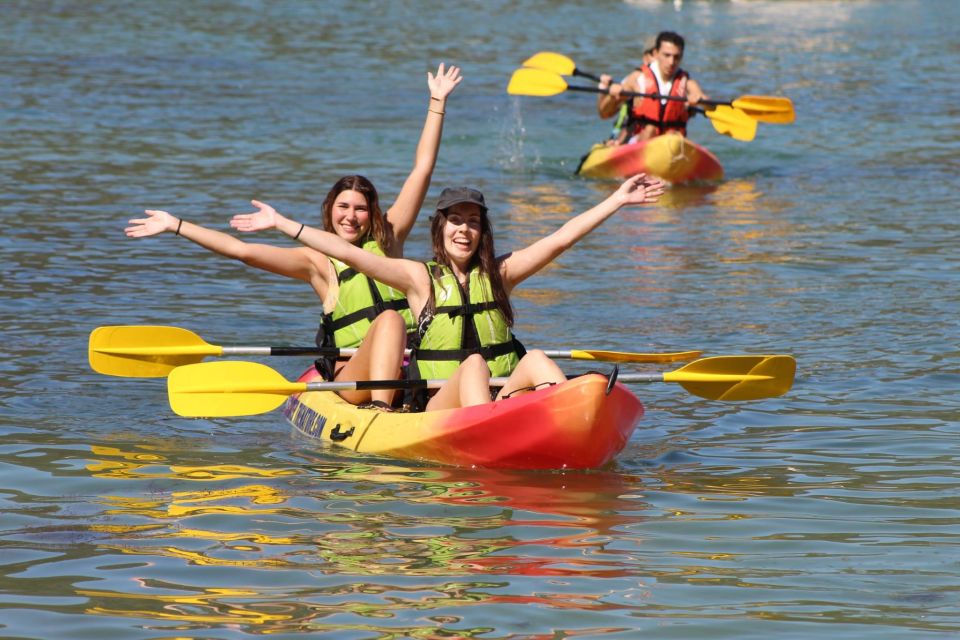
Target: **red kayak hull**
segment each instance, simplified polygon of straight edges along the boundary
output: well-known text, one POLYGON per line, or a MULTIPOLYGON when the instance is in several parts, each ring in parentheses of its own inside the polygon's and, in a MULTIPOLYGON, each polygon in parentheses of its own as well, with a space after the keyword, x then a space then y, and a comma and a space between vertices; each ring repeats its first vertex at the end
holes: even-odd
POLYGON ((718 159, 708 150, 677 133, 670 133, 645 141, 614 146, 595 145, 583 159, 577 173, 584 176, 598 178, 625 178, 642 172, 659 177, 673 184, 695 181, 716 181, 723 178, 723 170, 718 159))
MULTIPOLYGON (((488 404, 452 410, 415 413, 394 413, 359 408, 344 401, 333 392, 313 391, 291 396, 283 411, 293 425, 303 434, 360 452, 459 466, 524 469, 596 468, 609 463, 626 445, 643 413, 642 403, 626 388, 617 382, 607 394, 608 378, 598 374, 587 374, 557 385, 488 404)), ((300 381, 318 380, 318 373, 307 372, 300 381)))

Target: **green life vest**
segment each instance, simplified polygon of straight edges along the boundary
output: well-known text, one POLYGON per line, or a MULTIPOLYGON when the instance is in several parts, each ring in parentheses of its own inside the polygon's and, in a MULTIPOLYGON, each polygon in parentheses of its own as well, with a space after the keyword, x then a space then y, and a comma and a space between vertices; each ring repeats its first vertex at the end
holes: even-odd
MULTIPOLYGON (((339 290, 336 303, 332 312, 324 314, 317 340, 318 346, 335 346, 341 348, 357 347, 366 334, 373 320, 385 309, 395 309, 400 313, 405 322, 408 334, 412 333, 416 327, 405 294, 380 282, 371 279, 337 259, 329 258, 336 271, 339 285, 339 290)), ((368 240, 361 246, 364 250, 383 256, 384 254, 375 240, 368 240)))
POLYGON ((466 293, 451 270, 435 262, 426 265, 432 281, 434 309, 431 316, 429 305, 423 310, 418 328, 419 344, 415 344, 411 360, 422 379, 448 378, 454 373, 461 362, 474 353, 480 353, 487 362, 493 376, 509 376, 518 364, 524 348, 514 337, 505 317, 496 304, 488 278, 477 267, 471 270, 468 281, 469 299, 465 305, 466 293))

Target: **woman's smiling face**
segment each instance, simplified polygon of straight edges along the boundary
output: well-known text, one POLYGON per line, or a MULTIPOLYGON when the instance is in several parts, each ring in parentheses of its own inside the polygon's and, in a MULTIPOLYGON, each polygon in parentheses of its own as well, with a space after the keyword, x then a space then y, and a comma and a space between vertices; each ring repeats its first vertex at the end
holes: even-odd
POLYGON ((343 190, 336 198, 332 206, 331 219, 334 231, 340 237, 354 244, 358 244, 369 232, 371 224, 369 206, 366 198, 362 193, 352 190, 343 190))
POLYGON ((482 222, 483 210, 479 205, 472 203, 458 203, 450 207, 444 214, 443 242, 445 251, 450 260, 464 269, 477 251, 482 231, 482 222))

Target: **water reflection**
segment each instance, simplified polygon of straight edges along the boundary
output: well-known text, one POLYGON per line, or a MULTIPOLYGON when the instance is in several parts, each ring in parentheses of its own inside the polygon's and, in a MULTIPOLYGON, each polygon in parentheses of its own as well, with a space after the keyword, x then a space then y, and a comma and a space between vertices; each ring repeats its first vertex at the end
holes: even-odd
MULTIPOLYGON (((632 524, 642 522, 647 507, 637 493, 640 477, 610 471, 563 473, 415 468, 305 457, 299 471, 283 466, 270 470, 242 465, 178 465, 166 460, 161 446, 147 444, 136 448, 94 446, 86 468, 93 476, 122 484, 124 493, 100 496, 103 512, 88 528, 98 533, 97 553, 104 572, 130 576, 123 588, 77 588, 73 593, 87 599, 86 614, 152 620, 159 628, 171 623, 180 631, 230 625, 272 633, 352 629, 396 633, 396 637, 423 632, 423 624, 403 625, 404 611, 455 611, 481 604, 537 605, 583 611, 622 608, 593 593, 560 588, 557 593, 502 593, 512 576, 594 579, 629 579, 632 572, 627 556, 611 543, 632 524), (247 573, 249 586, 218 583, 218 573, 204 573, 203 587, 185 579, 187 565, 247 572, 278 570, 303 572, 303 578, 284 585, 261 584, 259 573, 247 573), (357 622, 372 618, 394 621, 388 625, 357 622), (153 579, 140 578, 141 568, 150 565, 153 579), (143 563, 118 560, 130 556, 142 558, 143 563)), ((459 623, 461 616, 445 614, 431 618, 430 628, 443 629, 459 623)), ((489 633, 490 627, 455 630, 459 637, 489 633)))
POLYGON ((104 544, 118 552, 182 558, 198 564, 228 566, 312 566, 320 570, 359 574, 488 573, 535 575, 585 574, 593 576, 622 574, 603 547, 619 526, 635 520, 634 513, 643 506, 625 492, 633 478, 617 473, 532 473, 491 470, 436 470, 412 472, 403 468, 356 466, 327 470, 321 490, 310 486, 295 489, 285 481, 298 475, 290 469, 264 470, 232 464, 190 467, 157 465, 157 455, 97 446, 98 455, 109 457, 89 462, 88 469, 99 477, 149 480, 150 491, 135 495, 103 495, 104 515, 140 522, 143 517, 168 526, 144 532, 138 525, 129 532, 134 543, 104 544), (187 490, 164 490, 164 482, 209 483, 216 478, 216 486, 187 490), (233 528, 239 523, 261 522, 269 516, 273 524, 254 531, 233 528), (323 526, 280 535, 297 522, 323 522, 323 526))

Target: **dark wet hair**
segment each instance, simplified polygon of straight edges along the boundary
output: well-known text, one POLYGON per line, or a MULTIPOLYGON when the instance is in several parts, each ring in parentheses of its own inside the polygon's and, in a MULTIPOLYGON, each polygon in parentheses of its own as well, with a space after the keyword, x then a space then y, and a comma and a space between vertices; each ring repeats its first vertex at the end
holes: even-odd
POLYGON ((679 48, 682 55, 685 47, 685 42, 683 37, 676 33, 671 31, 666 31, 658 33, 654 49, 659 50, 663 42, 667 42, 673 44, 679 48))
POLYGON ((385 254, 389 249, 385 226, 384 217, 380 207, 377 191, 371 181, 362 175, 349 175, 339 179, 327 193, 322 206, 322 218, 324 230, 335 233, 332 221, 332 210, 335 200, 342 192, 350 190, 358 192, 365 198, 370 216, 370 228, 367 234, 362 240, 363 242, 372 237, 385 254))
MULTIPOLYGON (((495 303, 504 316, 508 326, 513 326, 514 316, 509 296, 506 292, 496 256, 492 230, 486 210, 481 207, 481 229, 478 247, 469 264, 469 268, 479 267, 480 272, 485 275, 491 286, 495 303)), ((444 248, 443 237, 443 230, 448 209, 438 210, 431 220, 431 234, 434 257, 436 262, 447 267, 451 266, 449 258, 444 248)))

